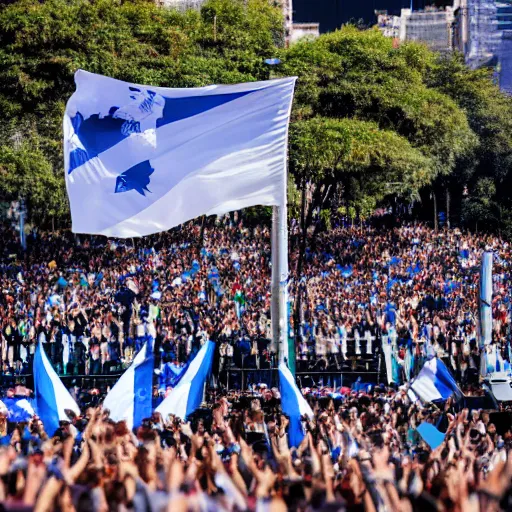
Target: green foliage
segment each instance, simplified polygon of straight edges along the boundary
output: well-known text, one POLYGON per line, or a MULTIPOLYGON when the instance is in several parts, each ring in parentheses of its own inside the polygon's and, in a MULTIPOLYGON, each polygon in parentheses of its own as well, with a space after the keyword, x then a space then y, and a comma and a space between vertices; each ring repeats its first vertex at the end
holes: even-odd
POLYGON ((320 207, 324 210, 326 191, 341 190, 344 198, 352 204, 360 214, 368 217, 368 205, 373 204, 392 193, 401 195, 416 196, 422 186, 428 184, 433 172, 433 162, 419 150, 415 148, 403 137, 392 131, 379 129, 377 123, 352 119, 333 119, 316 117, 305 121, 298 121, 292 125, 290 133, 290 170, 295 176, 297 182, 304 186, 306 182, 314 183, 319 193, 313 196, 312 208, 320 207))
POLYGON ((20 198, 25 198, 34 217, 40 220, 53 216, 61 215, 66 211, 67 205, 64 192, 63 177, 54 173, 51 165, 37 146, 35 140, 28 140, 17 147, 7 146, 0 146, 0 191, 4 199, 14 200, 20 198))
MULTIPOLYGON (((62 119, 65 103, 74 90, 73 74, 79 68, 132 82, 174 87, 189 87, 209 85, 215 83, 233 83, 265 79, 268 73, 263 60, 272 55, 281 36, 283 27, 280 11, 265 0, 210 0, 200 12, 190 10, 185 12, 159 7, 151 2, 136 0, 119 3, 112 0, 50 0, 46 2, 20 0, 0 9, 0 115, 4 121, 0 134, 0 145, 10 146, 12 139, 31 140, 32 144, 23 146, 23 155, 33 152, 33 161, 40 163, 46 176, 49 167, 54 175, 55 204, 60 204, 64 191, 62 156, 62 119)), ((48 211, 58 216, 67 211, 57 207, 48 211)), ((20 188, 18 194, 25 194, 27 190, 20 188)))
POLYGON ((318 115, 337 118, 352 118, 375 122, 380 129, 395 131, 432 159, 431 171, 435 174, 446 174, 452 171, 459 157, 472 149, 477 142, 464 113, 450 97, 428 86, 424 79, 426 71, 435 59, 434 54, 421 45, 407 44, 395 49, 392 41, 376 30, 359 31, 354 27, 345 27, 339 31, 322 37, 313 42, 298 42, 285 56, 284 70, 286 74, 299 74, 296 102, 300 104, 298 111, 301 117, 318 115))
MULTIPOLYGON (((301 210, 301 187, 308 186, 308 222, 317 207, 324 225, 328 225, 331 211, 342 210, 365 219, 379 202, 395 195, 416 198, 422 186, 452 183, 453 191, 461 196, 461 183, 470 186, 463 213, 468 218, 486 218, 492 225, 505 225, 512 198, 512 100, 501 95, 486 72, 468 70, 459 57, 441 58, 421 44, 410 43, 397 46, 376 29, 364 30, 350 26, 312 41, 301 41, 286 49, 282 47, 283 20, 279 9, 272 0, 208 0, 200 10, 177 11, 140 0, 117 2, 113 0, 18 0, 0 9, 0 111, 3 121, 0 131, 0 164, 4 179, 0 191, 4 198, 26 196, 32 218, 43 222, 51 216, 69 218, 65 196, 62 163, 62 119, 65 103, 74 90, 73 75, 79 68, 132 82, 174 87, 189 87, 267 79, 270 72, 263 59, 277 55, 283 61, 277 72, 281 76, 298 76, 290 134, 290 162, 289 205, 292 216, 301 210), (497 185, 490 196, 481 189, 491 182, 497 185)), ((269 214, 268 209, 258 209, 255 214, 269 214)))
POLYGON ((512 231, 508 217, 512 203, 512 98, 503 94, 493 82, 491 73, 488 69, 471 70, 464 65, 461 55, 438 58, 428 70, 427 80, 430 86, 451 97, 464 112, 472 129, 478 137, 478 146, 461 161, 455 170, 453 177, 455 188, 461 189, 463 185, 468 185, 469 197, 463 202, 463 215, 470 224, 480 222, 481 226, 485 225, 487 229, 504 229, 512 236, 512 231))

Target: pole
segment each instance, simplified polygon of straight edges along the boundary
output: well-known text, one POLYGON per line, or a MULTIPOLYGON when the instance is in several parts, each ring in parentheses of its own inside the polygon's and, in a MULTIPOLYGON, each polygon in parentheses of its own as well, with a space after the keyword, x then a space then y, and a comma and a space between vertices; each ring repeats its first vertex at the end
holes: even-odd
POLYGON ((450 211, 451 201, 449 185, 447 183, 446 188, 446 214, 447 228, 450 229, 450 211))
POLYGON ((434 229, 437 233, 438 229, 437 203, 437 199, 435 191, 433 191, 432 194, 433 199, 434 215, 434 229))
POLYGON ((24 250, 26 250, 26 239, 24 230, 25 218, 26 211, 25 210, 25 204, 23 199, 21 199, 20 204, 19 226, 20 232, 20 242, 23 249, 24 250))
MULTIPOLYGON (((272 328, 272 341, 273 349, 277 354, 277 363, 286 362, 295 376, 294 340, 289 337, 288 304, 288 280, 289 276, 288 255, 287 195, 288 181, 288 145, 286 145, 286 162, 282 174, 281 197, 278 205, 273 206, 272 215, 272 242, 271 246, 272 254, 271 314, 272 328), (289 352, 289 346, 294 348, 289 352)), ((280 63, 279 59, 269 59, 265 62, 272 67, 280 63)), ((291 106, 288 115, 291 113, 291 106)), ((288 132, 286 137, 288 141, 288 132)))
POLYGON ((493 253, 487 251, 483 253, 481 266, 479 292, 479 319, 480 335, 479 337, 480 347, 490 344, 492 340, 492 281, 493 253))
POLYGON ((272 225, 272 296, 271 311, 273 344, 278 356, 278 362, 288 361, 288 307, 287 302, 288 258, 287 206, 285 199, 281 206, 273 206, 272 225))

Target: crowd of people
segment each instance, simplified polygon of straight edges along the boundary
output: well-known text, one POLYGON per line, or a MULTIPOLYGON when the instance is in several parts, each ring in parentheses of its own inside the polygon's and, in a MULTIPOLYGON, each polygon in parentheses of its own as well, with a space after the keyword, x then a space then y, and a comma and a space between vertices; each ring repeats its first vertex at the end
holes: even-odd
POLYGON ((210 408, 198 410, 186 423, 175 417, 163 418, 156 412, 132 432, 123 423, 110 420, 108 410, 93 407, 85 409, 82 416, 72 416, 53 433, 47 432, 37 416, 24 423, 11 424, 0 413, 0 509, 8 511, 170 511, 359 511, 443 511, 486 512, 511 509, 512 439, 510 416, 502 420, 501 413, 461 410, 450 400, 440 407, 412 402, 405 391, 378 386, 370 393, 353 392, 334 398, 313 393, 307 396, 315 416, 304 420, 305 434, 298 446, 290 446, 287 432, 289 419, 281 413, 279 391, 261 389, 250 395, 237 392, 209 399, 210 408), (420 435, 420 427, 426 423, 437 426, 443 432, 441 441, 434 446, 420 435))
MULTIPOLYGON (((234 213, 206 225, 191 223, 173 231, 144 239, 119 241, 61 233, 40 233, 31 235, 25 260, 12 257, 12 244, 5 243, 0 276, 1 361, 3 374, 31 373, 31 363, 37 342, 41 342, 60 375, 95 375, 103 373, 120 373, 131 361, 147 335, 155 338, 163 374, 173 376, 207 338, 217 342, 219 368, 275 368, 275 348, 271 341, 270 312, 270 229, 266 226, 246 224, 234 213)), ((493 343, 504 359, 509 359, 510 301, 510 244, 496 237, 446 230, 437 232, 421 224, 384 228, 368 225, 354 227, 341 224, 310 238, 301 274, 296 276, 300 234, 296 227, 291 228, 289 293, 291 306, 290 336, 295 336, 297 366, 300 371, 357 369, 357 359, 377 360, 383 344, 392 345, 392 362, 388 380, 398 383, 409 380, 420 369, 429 345, 448 362, 458 379, 468 385, 477 379, 480 355, 478 347, 478 285, 480 260, 483 249, 494 252, 493 343)))
MULTIPOLYGON (((429 350, 444 360, 464 390, 476 388, 480 366, 477 317, 479 268, 482 251, 493 251, 493 348, 503 360, 510 360, 510 244, 498 238, 452 230, 435 231, 421 224, 386 227, 373 224, 353 226, 340 222, 327 232, 311 235, 299 275, 300 232, 293 223, 290 234, 290 336, 294 337, 298 371, 358 371, 358 361, 376 360, 388 346, 387 383, 372 387, 323 387, 314 382, 304 393, 314 412, 314 418, 303 418, 304 438, 296 447, 289 442, 289 418, 281 412, 279 388, 253 383, 250 389, 216 386, 206 394, 206 406, 184 420, 154 414, 131 432, 124 422, 114 422, 101 405, 105 389, 80 389, 76 378, 70 391, 81 407, 82 415, 70 414, 56 432, 47 432, 37 415, 19 422, 0 408, 0 506, 7 510, 170 511, 201 510, 355 510, 383 511, 436 510, 492 511, 512 509, 512 422, 508 411, 469 410, 454 399, 438 405, 419 403, 402 385, 419 371, 429 350), (436 444, 420 432, 425 423, 434 427, 440 438, 436 444)), ((170 232, 142 239, 122 241, 63 233, 31 233, 23 258, 18 255, 14 235, 5 232, 0 272, 0 302, 2 378, 28 375, 39 341, 59 375, 70 377, 116 375, 128 367, 145 341, 153 338, 159 377, 154 396, 172 392, 173 379, 207 339, 216 342, 215 376, 230 368, 273 369, 277 361, 270 328, 270 227, 251 224, 234 214, 209 222, 188 224, 170 232)), ((31 396, 30 390, 20 387, 7 391, 7 397, 31 396)))

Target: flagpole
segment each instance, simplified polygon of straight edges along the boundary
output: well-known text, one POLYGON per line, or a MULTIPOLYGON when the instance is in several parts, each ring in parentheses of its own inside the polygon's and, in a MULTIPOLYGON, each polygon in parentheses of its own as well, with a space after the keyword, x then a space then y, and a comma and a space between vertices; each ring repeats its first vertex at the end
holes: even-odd
POLYGON ((284 361, 288 362, 288 351, 287 326, 288 322, 287 307, 288 253, 287 205, 285 200, 281 205, 273 207, 272 224, 272 286, 271 291, 272 295, 271 310, 273 344, 278 356, 278 364, 284 361))
POLYGON ((487 375, 486 352, 486 347, 492 342, 492 280, 493 252, 485 251, 482 255, 479 289, 479 341, 481 361, 480 368, 480 377, 483 378, 487 375))
MULTIPOLYGON (((287 212, 288 168, 288 124, 286 137, 285 160, 282 176, 282 185, 281 200, 279 204, 273 206, 272 219, 272 233, 271 240, 272 260, 271 311, 273 348, 277 351, 278 364, 285 361, 295 376, 295 353, 294 340, 289 340, 288 297, 288 280, 289 276, 288 257, 288 235, 287 212)), ((280 59, 268 59, 264 61, 271 66, 280 64, 280 59)), ((292 105, 290 101, 288 118, 291 114, 292 105)))

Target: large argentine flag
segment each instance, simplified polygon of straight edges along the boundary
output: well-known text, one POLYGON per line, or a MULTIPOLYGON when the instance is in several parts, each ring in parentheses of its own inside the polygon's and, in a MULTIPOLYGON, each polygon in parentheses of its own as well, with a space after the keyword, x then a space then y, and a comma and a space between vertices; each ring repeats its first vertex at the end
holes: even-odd
POLYGON ((73 232, 122 237, 142 236, 165 230, 201 215, 221 214, 234 210, 255 205, 278 205, 286 202, 286 152, 288 128, 295 78, 222 86, 211 86, 193 89, 173 89, 136 85, 79 70, 75 76, 76 90, 68 102, 64 118, 64 145, 66 182, 71 207, 73 232))
POLYGON ((458 397, 462 397, 462 392, 458 387, 454 379, 442 361, 436 358, 433 358, 425 363, 421 371, 411 385, 412 390, 424 401, 429 402, 436 400, 445 400, 454 394, 458 397))
POLYGON ((41 342, 39 342, 36 351, 33 364, 35 395, 35 401, 36 411, 43 423, 45 430, 48 435, 52 436, 59 426, 59 421, 65 420, 69 420, 65 410, 72 410, 76 415, 80 415, 80 409, 54 370, 45 352, 41 342))
POLYGON ((177 385, 171 392, 168 397, 167 396, 156 409, 165 419, 170 413, 184 420, 197 409, 199 408, 203 397, 204 386, 212 364, 215 346, 214 342, 208 341, 199 351, 190 364, 187 370, 177 385))
POLYGON ((146 342, 143 347, 135 358, 131 366, 127 369, 107 395, 103 403, 103 407, 110 410, 110 417, 115 421, 126 421, 128 428, 138 427, 142 424, 142 420, 151 416, 152 410, 152 379, 154 367, 154 359, 150 344, 152 342, 146 342))
POLYGON ((282 410, 290 419, 289 431, 288 433, 290 445, 298 447, 302 441, 305 435, 301 419, 305 415, 312 419, 313 411, 303 396, 296 384, 294 377, 284 362, 280 362, 279 369, 281 401, 282 410))

